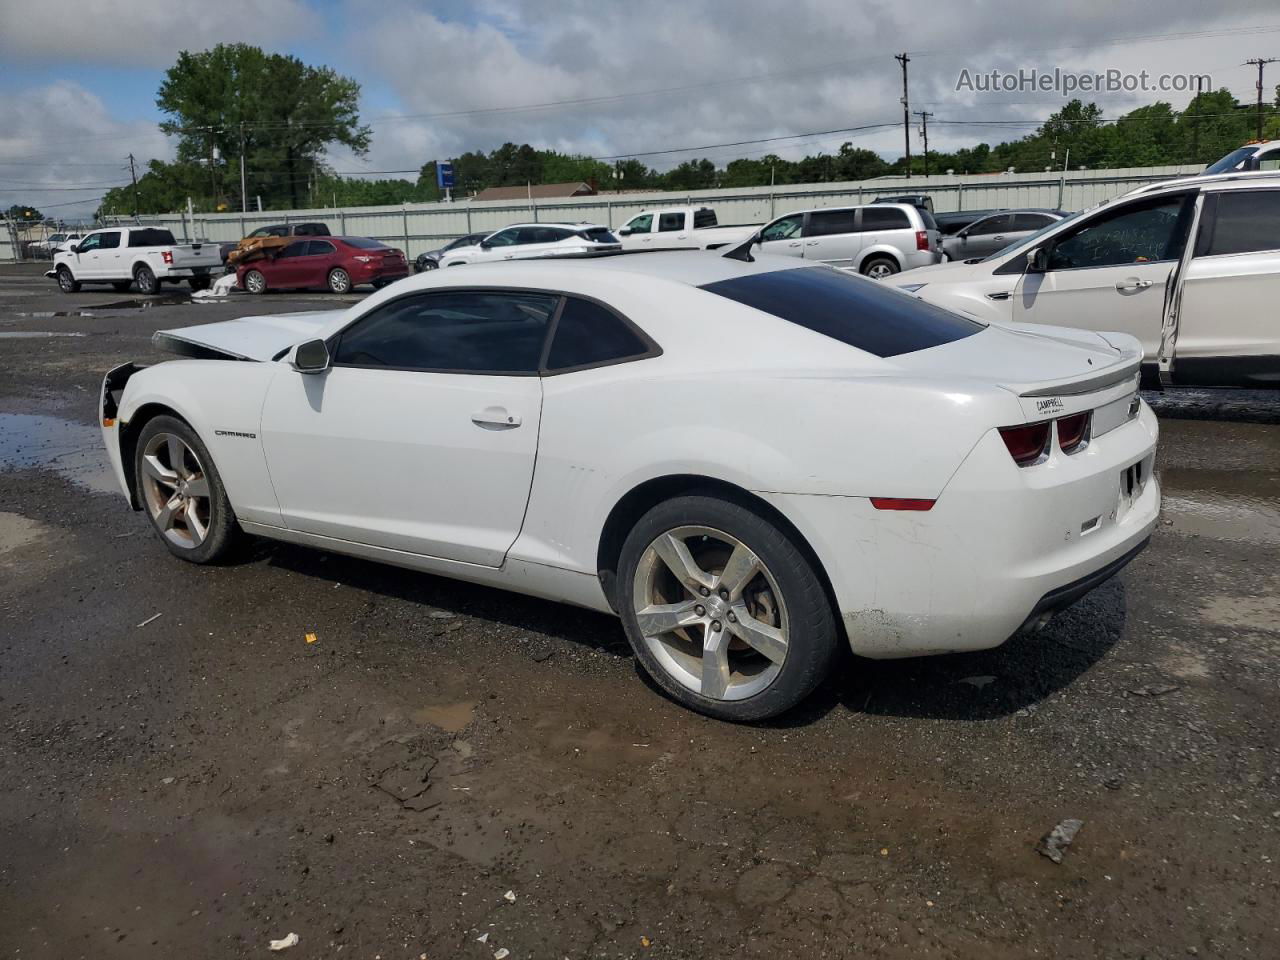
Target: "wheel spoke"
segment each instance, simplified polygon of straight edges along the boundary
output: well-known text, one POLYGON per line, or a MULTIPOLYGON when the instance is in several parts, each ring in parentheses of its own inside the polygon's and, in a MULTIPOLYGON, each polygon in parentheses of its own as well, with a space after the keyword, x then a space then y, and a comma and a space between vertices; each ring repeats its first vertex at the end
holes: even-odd
POLYGON ((185 445, 176 437, 170 436, 167 443, 171 469, 180 477, 186 478, 189 474, 185 462, 185 445))
POLYGON ((194 473, 188 478, 187 489, 188 496, 202 498, 207 498, 210 496, 209 487, 207 479, 203 473, 194 473))
POLYGON ((163 466, 155 455, 148 455, 143 457, 143 467, 146 474, 155 481, 171 488, 176 487, 179 478, 176 472, 163 466))
POLYGON ((184 501, 175 493, 164 505, 156 516, 156 522, 160 529, 166 531, 172 529, 175 521, 181 517, 184 501))
POLYGON ((752 551, 743 544, 736 545, 719 578, 717 588, 728 590, 732 597, 737 598, 743 589, 761 569, 760 561, 752 551))
POLYGON ((636 613, 637 625, 644 636, 656 636, 697 622, 701 619, 695 611, 696 602, 692 600, 671 604, 652 604, 636 613))
POLYGON ((701 587, 710 588, 713 584, 713 578, 698 566, 684 541, 668 532, 653 543, 652 548, 676 577, 686 586, 695 592, 701 587))
POLYGON ((730 673, 728 659, 729 636, 725 630, 713 630, 709 623, 705 628, 702 657, 700 692, 703 696, 714 699, 723 699, 730 683, 730 673))
POLYGON ((728 629, 737 637, 773 662, 780 665, 785 658, 787 650, 787 641, 782 630, 764 623, 751 616, 744 603, 737 603, 731 607, 737 621, 728 621, 728 629))
POLYGON ((198 515, 196 504, 188 499, 183 515, 189 533, 196 545, 202 542, 207 533, 207 527, 198 515))

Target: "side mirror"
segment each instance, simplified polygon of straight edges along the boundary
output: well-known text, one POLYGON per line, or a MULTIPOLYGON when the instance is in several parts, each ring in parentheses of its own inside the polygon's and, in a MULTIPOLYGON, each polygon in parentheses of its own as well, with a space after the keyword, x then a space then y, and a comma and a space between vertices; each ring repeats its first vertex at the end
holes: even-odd
POLYGON ((617 232, 619 236, 628 236, 632 234, 632 230, 628 227, 622 227, 617 232))
POLYGON ((487 239, 480 241, 479 245, 481 248, 486 250, 491 249, 492 245, 487 239))
POLYGON ((1040 247, 1028 252, 1026 256, 1027 264, 1027 272, 1034 273, 1043 273, 1047 271, 1049 266, 1049 254, 1047 249, 1043 247, 1040 247))
POLYGON ((291 351, 288 360, 293 369, 301 373, 309 374, 322 373, 330 367, 330 357, 325 340, 315 339, 297 345, 291 351))
POLYGON ((73 253, 78 253, 80 248, 78 243, 73 243, 69 245, 68 250, 73 253))

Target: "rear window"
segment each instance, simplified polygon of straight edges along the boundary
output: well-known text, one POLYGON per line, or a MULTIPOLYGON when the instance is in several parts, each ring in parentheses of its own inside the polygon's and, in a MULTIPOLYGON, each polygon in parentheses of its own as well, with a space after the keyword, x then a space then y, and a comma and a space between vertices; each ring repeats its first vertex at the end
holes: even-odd
POLYGON ((821 210, 811 212, 805 230, 805 236, 821 236, 847 234, 855 232, 856 210, 852 208, 845 209, 821 210))
POLYGON ((882 358, 886 358, 922 350, 968 337, 984 329, 983 325, 878 283, 825 267, 806 267, 749 275, 704 285, 701 289, 754 308, 882 358))
POLYGON ((710 208, 701 208, 694 211, 693 218, 693 225, 695 229, 715 227, 718 223, 717 216, 714 210, 710 208))
POLYGON ((578 231, 578 235, 593 242, 614 244, 619 242, 609 229, 604 227, 595 227, 578 231))
POLYGON ((378 241, 366 238, 354 237, 346 237, 342 239, 345 244, 358 249, 391 249, 384 244, 378 241))
POLYGON ((166 229, 150 228, 131 229, 129 233, 129 247, 134 248, 169 245, 174 245, 176 242, 172 232, 166 229))
POLYGON ((1202 228, 1196 256, 1209 256, 1247 253, 1280 249, 1280 190, 1224 191, 1206 198, 1206 227, 1202 228))
POLYGON ((893 229, 911 229, 911 222, 905 210, 886 207, 868 207, 863 209, 862 231, 888 230, 893 229))

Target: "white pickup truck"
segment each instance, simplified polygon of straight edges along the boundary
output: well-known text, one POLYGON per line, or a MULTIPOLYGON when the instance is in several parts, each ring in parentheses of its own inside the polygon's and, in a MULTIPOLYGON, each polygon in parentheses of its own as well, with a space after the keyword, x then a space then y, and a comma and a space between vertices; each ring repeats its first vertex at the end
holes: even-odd
POLYGON ((178 244, 170 230, 150 227, 115 227, 91 232, 54 256, 54 268, 45 275, 55 278, 63 292, 74 293, 85 283, 109 283, 117 292, 125 292, 134 284, 142 294, 155 294, 165 282, 176 283, 187 280, 194 291, 206 289, 223 270, 218 243, 178 244))
POLYGON ((758 229, 759 225, 719 226, 714 210, 706 207, 676 207, 647 210, 634 216, 616 232, 625 250, 648 249, 715 249, 744 241, 758 229))

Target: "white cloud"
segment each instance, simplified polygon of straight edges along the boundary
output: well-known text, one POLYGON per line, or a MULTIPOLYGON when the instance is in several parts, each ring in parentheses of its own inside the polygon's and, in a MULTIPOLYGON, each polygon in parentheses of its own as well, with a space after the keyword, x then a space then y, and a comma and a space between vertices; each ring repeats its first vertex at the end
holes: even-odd
POLYGON ((127 154, 134 153, 142 174, 146 158, 171 158, 171 146, 153 123, 144 121, 122 123, 113 119, 98 96, 74 83, 64 81, 23 91, 22 95, 0 98, 0 210, 14 203, 30 203, 49 214, 73 218, 92 213, 96 199, 112 186, 129 182, 127 154))
POLYGON ((294 42, 313 34, 318 15, 300 0, 165 0, 156 3, 139 0, 81 0, 50 4, 21 0, 0 0, 0 58, 12 62, 72 61, 81 64, 100 64, 168 68, 181 50, 202 50, 222 42, 244 41, 267 47, 294 42))

